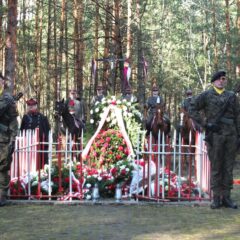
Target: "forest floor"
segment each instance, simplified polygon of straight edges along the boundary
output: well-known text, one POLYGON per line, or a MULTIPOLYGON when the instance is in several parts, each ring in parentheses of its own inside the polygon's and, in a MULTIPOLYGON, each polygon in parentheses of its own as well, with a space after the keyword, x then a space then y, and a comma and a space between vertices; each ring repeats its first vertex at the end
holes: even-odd
MULTIPOLYGON (((145 203, 137 204, 101 204, 76 205, 56 204, 51 205, 43 204, 10 204, 0 209, 0 240, 30 240, 51 239, 102 240, 156 240, 160 239, 167 240, 194 240, 199 239, 203 240, 212 239, 219 240, 223 239, 227 240, 240 239, 240 209, 235 210, 231 209, 223 208, 216 210, 210 210, 209 203, 201 205, 192 204, 176 205, 145 203)), ((232 197, 240 206, 240 185, 235 185, 232 193, 232 197)), ((234 178, 240 178, 240 162, 238 159, 234 172, 234 178)))

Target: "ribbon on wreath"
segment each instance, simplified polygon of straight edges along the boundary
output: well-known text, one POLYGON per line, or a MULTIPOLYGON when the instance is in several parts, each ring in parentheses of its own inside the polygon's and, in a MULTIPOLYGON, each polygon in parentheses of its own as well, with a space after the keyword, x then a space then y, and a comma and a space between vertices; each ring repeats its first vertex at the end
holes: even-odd
POLYGON ((87 144, 82 153, 82 159, 85 160, 86 160, 88 154, 91 146, 93 142, 99 133, 103 126, 110 111, 113 111, 115 114, 120 131, 122 133, 123 137, 126 142, 129 151, 129 155, 133 155, 134 153, 132 145, 127 133, 125 127, 122 115, 122 109, 121 109, 116 106, 112 104, 110 104, 104 111, 102 115, 102 118, 95 133, 94 134, 87 144))
POLYGON ((124 80, 126 84, 126 86, 129 86, 129 81, 131 74, 131 69, 130 64, 128 60, 125 60, 124 65, 123 71, 124 79, 124 80))

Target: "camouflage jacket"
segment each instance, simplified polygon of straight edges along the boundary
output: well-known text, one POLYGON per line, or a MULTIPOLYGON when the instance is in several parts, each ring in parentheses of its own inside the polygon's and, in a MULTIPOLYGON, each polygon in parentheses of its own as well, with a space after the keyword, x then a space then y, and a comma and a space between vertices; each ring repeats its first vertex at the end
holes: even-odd
POLYGON ((16 105, 14 102, 14 101, 9 102, 9 99, 12 99, 12 96, 8 93, 3 93, 0 97, 0 143, 9 143, 10 141, 14 141, 16 136, 18 132, 18 123, 17 118, 18 114, 17 110, 16 105))
POLYGON ((236 134, 240 135, 240 110, 239 103, 237 97, 233 92, 229 91, 225 91, 221 94, 219 94, 212 88, 205 91, 199 95, 192 99, 191 104, 190 102, 189 112, 192 118, 198 123, 204 127, 208 123, 215 123, 216 117, 221 111, 227 100, 228 102, 226 109, 217 123, 220 128, 220 134, 227 135, 236 134))

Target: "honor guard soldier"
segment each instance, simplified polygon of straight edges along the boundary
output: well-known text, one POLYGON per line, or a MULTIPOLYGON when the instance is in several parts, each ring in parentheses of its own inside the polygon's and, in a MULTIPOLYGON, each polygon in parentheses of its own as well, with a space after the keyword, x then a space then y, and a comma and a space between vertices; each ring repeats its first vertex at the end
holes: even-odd
POLYGON ((125 93, 122 97, 122 99, 126 99, 128 101, 133 103, 137 103, 138 102, 136 96, 133 95, 131 87, 127 87, 125 91, 125 93))
POLYGON ((11 165, 12 159, 12 155, 14 151, 15 142, 15 138, 18 132, 18 123, 17 119, 18 113, 17 111, 14 97, 9 93, 7 92, 6 83, 7 79, 0 73, 0 207, 4 206, 6 203, 8 189, 9 187, 10 177, 8 174, 11 165))
POLYGON ((211 78, 212 87, 210 89, 203 92, 191 101, 189 110, 191 117, 206 129, 206 135, 205 140, 207 143, 208 154, 211 166, 211 189, 213 193, 213 200, 211 204, 211 209, 217 209, 222 206, 235 209, 237 208, 237 204, 231 200, 231 191, 233 187, 233 168, 237 151, 237 143, 239 139, 240 131, 240 112, 238 99, 234 93, 235 92, 224 90, 227 83, 226 71, 217 71, 211 78), (204 119, 202 116, 202 111, 204 114, 204 119))
POLYGON ((96 102, 101 102, 102 100, 105 96, 103 93, 103 87, 100 85, 98 85, 96 91, 97 89, 97 95, 93 97, 91 101, 91 105, 92 107, 94 106, 96 102))
MULTIPOLYGON (((39 139, 42 144, 41 143, 40 149, 45 149, 43 150, 47 151, 48 148, 46 143, 45 145, 44 142, 48 142, 48 136, 50 129, 50 125, 47 117, 40 113, 38 107, 38 103, 36 99, 32 98, 31 98, 26 101, 27 107, 27 113, 23 115, 20 128, 21 131, 26 130, 33 130, 37 128, 39 128, 39 139)), ((38 155, 40 156, 40 168, 42 168, 44 164, 48 164, 48 155, 46 151, 42 157, 42 154, 38 155)))
POLYGON ((153 121, 153 118, 156 112, 156 107, 157 103, 162 105, 162 107, 164 107, 164 103, 163 99, 159 94, 159 90, 157 86, 153 86, 152 89, 152 96, 150 96, 147 100, 146 105, 145 103, 145 108, 147 111, 146 127, 147 131, 146 135, 148 136, 150 134, 152 121, 153 121))
POLYGON ((189 88, 186 92, 186 97, 183 101, 181 105, 182 109, 183 108, 187 113, 188 111, 192 97, 192 90, 190 89, 189 88))

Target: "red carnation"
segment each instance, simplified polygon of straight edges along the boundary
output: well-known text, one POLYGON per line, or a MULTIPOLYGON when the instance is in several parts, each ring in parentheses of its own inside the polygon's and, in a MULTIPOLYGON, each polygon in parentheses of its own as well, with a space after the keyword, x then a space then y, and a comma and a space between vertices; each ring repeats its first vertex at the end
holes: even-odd
POLYGON ((114 167, 114 169, 113 167, 110 171, 112 175, 115 175, 117 172, 117 168, 114 167))
POLYGON ((74 100, 70 100, 69 102, 69 106, 74 106, 75 105, 74 100))
POLYGON ((123 146, 119 146, 118 149, 119 151, 123 151, 124 147, 123 149, 123 146))
POLYGON ((117 154, 116 156, 117 160, 120 160, 122 158, 121 155, 117 154))

